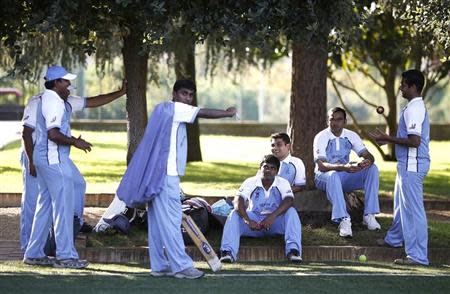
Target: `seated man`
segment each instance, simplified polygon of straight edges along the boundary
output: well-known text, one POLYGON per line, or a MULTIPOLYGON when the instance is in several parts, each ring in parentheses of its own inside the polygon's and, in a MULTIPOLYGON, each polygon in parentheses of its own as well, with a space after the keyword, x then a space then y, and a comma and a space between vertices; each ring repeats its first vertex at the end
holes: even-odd
POLYGON ((328 111, 328 120, 329 128, 321 131, 315 136, 313 146, 316 168, 315 183, 317 188, 326 192, 328 200, 332 203, 332 214, 331 218, 333 222, 339 223, 340 236, 345 237, 352 237, 351 220, 346 208, 346 202, 344 196, 344 192, 348 192, 360 189, 364 189, 365 193, 365 205, 363 223, 367 226, 369 230, 375 230, 381 228, 374 215, 379 213, 378 189, 379 189, 379 173, 377 168, 374 164, 374 157, 365 147, 360 137, 354 132, 344 128, 346 121, 346 113, 344 109, 336 107, 328 111), (364 159, 358 163, 349 162, 349 156, 352 149, 356 154, 364 159))
POLYGON ((299 158, 295 157, 290 154, 291 142, 289 135, 285 133, 276 133, 271 135, 271 142, 272 154, 279 159, 281 165, 279 171, 278 175, 286 180, 290 183, 293 193, 301 191, 304 187, 306 183, 305 168, 303 161, 299 158))
POLYGON ((260 164, 260 171, 256 176, 246 179, 239 189, 235 198, 235 204, 237 208, 231 212, 226 221, 223 233, 221 247, 221 262, 233 262, 237 260, 240 238, 242 236, 260 237, 281 234, 285 235, 285 250, 287 258, 293 262, 301 262, 301 224, 297 211, 292 207, 293 203, 293 194, 289 182, 281 177, 277 176, 279 170, 280 164, 279 160, 273 155, 265 155, 260 164))

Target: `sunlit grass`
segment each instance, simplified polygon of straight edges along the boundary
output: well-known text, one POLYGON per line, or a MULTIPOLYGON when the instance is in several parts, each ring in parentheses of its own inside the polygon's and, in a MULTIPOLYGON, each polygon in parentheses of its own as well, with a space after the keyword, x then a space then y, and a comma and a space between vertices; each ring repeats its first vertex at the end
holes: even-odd
MULTIPOLYGON (((242 137, 205 135, 200 137, 204 162, 188 163, 186 174, 182 179, 183 190, 188 194, 192 194, 208 196, 228 196, 233 195, 245 178, 255 174, 261 157, 270 152, 268 138, 254 137, 242 137)), ((125 171, 127 146, 126 145, 127 136, 125 132, 94 132, 73 130, 73 136, 80 135, 94 145, 92 151, 88 154, 72 147, 71 156, 87 181, 87 193, 114 193, 125 171)), ((431 160, 431 169, 425 180, 424 189, 426 197, 448 199, 450 195, 450 158, 447 153, 450 148, 450 141, 440 142, 433 141, 430 145, 431 160)), ((17 141, 5 147, 0 153, 0 192, 20 192, 22 188, 21 172, 19 162, 19 154, 20 142, 17 141)), ((376 157, 376 162, 380 170, 380 191, 382 195, 392 195, 395 180, 396 168, 396 162, 384 162, 370 143, 366 143, 368 147, 376 157)))

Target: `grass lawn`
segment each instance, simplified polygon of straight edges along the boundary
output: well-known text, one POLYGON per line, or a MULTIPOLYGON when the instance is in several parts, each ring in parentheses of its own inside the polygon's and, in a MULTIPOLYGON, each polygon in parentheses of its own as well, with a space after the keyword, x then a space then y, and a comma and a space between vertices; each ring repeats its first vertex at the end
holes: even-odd
MULTIPOLYGON (((186 176, 182 178, 182 188, 188 194, 192 194, 208 196, 228 196, 233 195, 244 179, 255 174, 258 167, 258 162, 263 155, 270 152, 268 139, 257 137, 239 137, 206 135, 200 137, 204 162, 188 163, 186 176)), ((73 130, 74 135, 82 134, 84 138, 94 145, 92 152, 88 153, 72 148, 72 158, 86 179, 88 193, 113 193, 117 186, 125 170, 126 146, 126 132, 90 132, 73 130)), ((432 141, 430 145, 432 162, 430 171, 424 183, 425 197, 431 198, 450 199, 450 194, 449 184, 450 180, 450 158, 446 152, 450 149, 450 141, 440 142, 432 141)), ((20 192, 22 188, 19 154, 20 142, 17 141, 6 146, 0 153, 0 192, 20 192)), ((395 162, 384 162, 369 142, 368 148, 373 151, 380 171, 380 193, 387 196, 392 195, 395 178, 395 162)))
POLYGON ((206 272, 206 276, 200 280, 180 280, 168 277, 160 278, 151 278, 147 265, 131 264, 91 264, 86 270, 61 270, 31 266, 27 266, 20 262, 0 262, 0 281, 3 293, 117 293, 149 293, 153 291, 157 293, 244 293, 289 293, 294 292, 313 293, 361 293, 362 288, 364 293, 448 293, 450 289, 450 269, 446 267, 407 267, 384 263, 377 263, 369 262, 364 264, 354 263, 307 263, 299 265, 295 265, 285 262, 261 263, 242 263, 226 265, 220 273, 216 274, 210 273, 205 262, 199 262, 195 265, 206 272))
MULTIPOLYGON (((307 225, 302 225, 302 246, 332 245, 335 246, 375 246, 376 240, 384 237, 392 222, 392 218, 386 217, 379 217, 378 219, 383 229, 376 231, 369 231, 360 223, 353 223, 352 227, 353 231, 353 238, 345 238, 339 237, 337 226, 330 223, 318 228, 307 225)), ((105 246, 120 247, 148 246, 147 239, 147 230, 138 226, 134 226, 128 235, 119 234, 115 234, 111 232, 97 234, 95 233, 89 233, 87 241, 87 246, 92 247, 107 247, 105 246)), ((428 220, 429 238, 428 246, 431 248, 450 248, 450 222, 446 221, 442 221, 428 220)), ((284 246, 284 240, 282 236, 276 236, 272 237, 259 238, 241 237, 241 246, 284 246)), ((206 237, 212 246, 216 248, 220 247, 222 232, 222 228, 218 227, 214 227, 209 230, 206 237)))

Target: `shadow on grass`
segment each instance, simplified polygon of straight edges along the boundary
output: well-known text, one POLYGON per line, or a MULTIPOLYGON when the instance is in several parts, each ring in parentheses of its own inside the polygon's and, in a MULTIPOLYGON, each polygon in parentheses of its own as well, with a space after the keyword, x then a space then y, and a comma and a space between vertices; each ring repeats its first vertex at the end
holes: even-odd
POLYGON ((20 168, 16 168, 8 166, 0 166, 0 174, 3 173, 11 172, 16 173, 21 173, 21 169, 20 168))
POLYGON ((16 140, 9 143, 4 146, 2 147, 4 148, 0 148, 0 151, 6 151, 20 148, 21 146, 21 139, 17 140, 16 140))

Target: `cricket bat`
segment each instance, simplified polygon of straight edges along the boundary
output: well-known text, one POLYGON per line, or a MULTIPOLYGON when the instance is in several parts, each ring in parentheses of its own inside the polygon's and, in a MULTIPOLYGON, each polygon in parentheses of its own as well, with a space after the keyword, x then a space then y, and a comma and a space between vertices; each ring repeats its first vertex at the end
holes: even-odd
POLYGON ((182 218, 182 225, 201 253, 203 255, 212 271, 215 272, 220 271, 222 265, 220 261, 215 252, 203 234, 195 223, 190 216, 183 213, 182 218))

